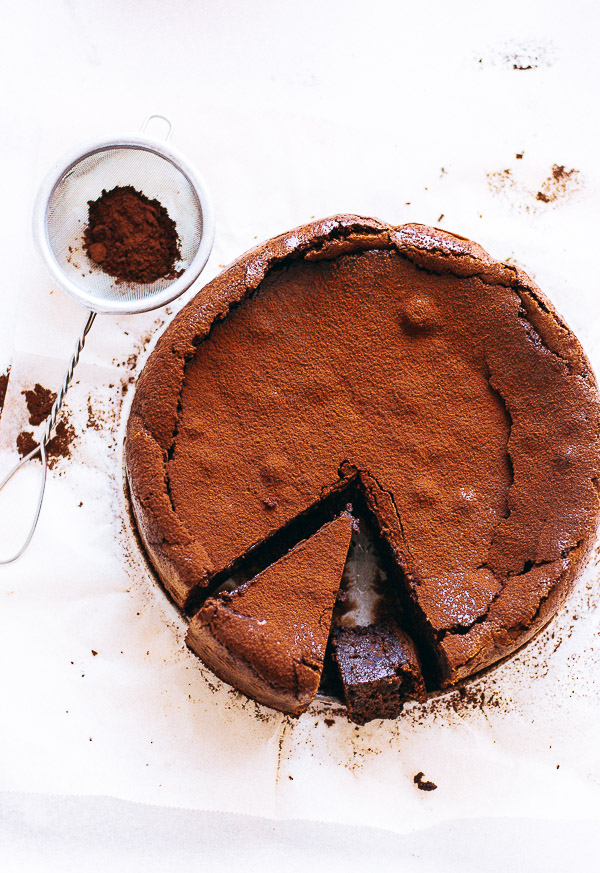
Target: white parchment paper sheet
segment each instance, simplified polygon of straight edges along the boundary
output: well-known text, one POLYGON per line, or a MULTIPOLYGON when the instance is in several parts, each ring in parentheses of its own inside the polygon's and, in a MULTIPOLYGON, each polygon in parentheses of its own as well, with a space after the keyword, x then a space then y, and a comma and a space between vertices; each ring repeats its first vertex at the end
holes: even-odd
MULTIPOLYGON (((52 161, 79 140, 137 126, 148 111, 163 111, 175 121, 175 143, 198 165, 214 195, 218 221, 215 248, 200 285, 257 241, 314 218, 347 210, 397 223, 411 220, 440 226, 479 241, 493 256, 520 264, 533 276, 579 336, 599 373, 600 347, 596 236, 599 187, 596 90, 600 65, 594 40, 600 16, 594 3, 429 4, 332 2, 195 4, 108 0, 47 4, 40 1, 7 7, 2 100, 6 134, 0 141, 3 169, 0 372, 13 365, 0 431, 2 470, 12 461, 15 435, 27 426, 23 388, 56 386, 86 315, 53 286, 31 243, 30 216, 36 186, 52 161), (557 186, 552 166, 574 171, 557 186)), ((297 721, 260 707, 219 682, 184 646, 184 624, 152 579, 131 531, 122 489, 122 437, 133 382, 149 349, 177 306, 141 317, 98 317, 68 397, 67 415, 77 434, 70 459, 61 460, 50 473, 39 529, 22 560, 0 570, 0 650, 2 702, 0 713, 0 786, 8 829, 7 858, 35 866, 41 814, 30 794, 110 798, 165 807, 385 830, 400 835, 437 833, 441 853, 453 821, 510 822, 507 835, 566 822, 585 841, 600 811, 598 565, 594 556, 575 593, 546 631, 513 660, 459 692, 408 710, 396 723, 375 722, 360 729, 317 703, 297 721), (439 788, 420 793, 412 781, 419 770, 439 788), (32 855, 16 822, 30 823, 32 855)), ((0 501, 0 527, 23 528, 38 475, 32 467, 0 501)), ((538 858, 546 844, 550 861, 560 856, 537 831, 538 858)), ((139 815, 140 834, 153 831, 152 815, 139 815)), ((424 857, 423 841, 402 844, 424 857)))

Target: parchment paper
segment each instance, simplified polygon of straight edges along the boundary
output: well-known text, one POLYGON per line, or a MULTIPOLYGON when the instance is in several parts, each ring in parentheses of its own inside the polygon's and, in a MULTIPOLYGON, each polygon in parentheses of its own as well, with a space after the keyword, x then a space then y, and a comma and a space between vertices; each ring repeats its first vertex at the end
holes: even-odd
MULTIPOLYGON (((170 12, 178 33, 163 28, 162 6, 125 4, 86 4, 61 6, 53 19, 44 3, 28 51, 47 61, 51 83, 67 82, 68 62, 47 49, 37 26, 55 34, 55 48, 70 35, 84 78, 70 83, 80 96, 86 85, 100 103, 70 115, 54 103, 63 127, 52 122, 49 85, 23 84, 34 109, 12 100, 13 138, 2 143, 2 157, 21 173, 19 186, 11 172, 6 195, 15 206, 12 221, 3 220, 4 247, 19 254, 0 290, 3 310, 1 367, 13 365, 0 431, 2 471, 14 460, 14 436, 28 425, 22 390, 36 383, 56 387, 86 315, 53 286, 29 239, 32 194, 49 164, 75 141, 138 123, 137 112, 121 94, 112 115, 104 94, 132 70, 121 56, 120 27, 152 45, 159 37, 181 92, 175 95, 152 74, 153 94, 135 79, 134 93, 149 111, 159 106, 177 121, 175 142, 202 170, 214 195, 218 219, 215 249, 198 287, 256 242, 313 218, 347 210, 397 223, 412 220, 437 225, 477 240, 495 257, 523 265, 565 316, 600 373, 596 235, 599 180, 590 93, 599 67, 588 28, 560 20, 557 4, 534 4, 538 14, 513 8, 468 19, 465 5, 432 4, 436 26, 424 40, 421 20, 413 10, 398 18, 396 3, 375 3, 365 20, 355 4, 331 4, 316 34, 307 14, 319 11, 311 2, 293 22, 274 2, 260 5, 273 16, 271 58, 247 47, 243 33, 262 39, 253 13, 231 8, 228 29, 217 16, 183 4, 170 12), (189 76, 194 69, 207 75, 219 49, 228 54, 213 94, 192 95, 189 76), (293 24, 297 37, 288 60, 281 39, 293 24)), ((77 435, 70 456, 51 469, 39 527, 28 551, 16 564, 0 569, 0 653, 3 704, 0 716, 0 790, 22 798, 28 794, 94 796, 168 807, 381 829, 406 836, 461 820, 529 822, 592 822, 600 813, 598 551, 574 593, 545 631, 513 659, 466 687, 425 704, 408 705, 401 719, 355 727, 340 711, 317 702, 297 721, 256 705, 215 678, 184 646, 185 624, 150 575, 131 526, 123 490, 122 439, 135 379, 157 335, 187 295, 172 308, 142 316, 97 318, 69 392, 66 413, 77 435), (428 793, 417 790, 412 778, 420 770, 439 787, 428 793)), ((32 467, 0 499, 0 528, 24 526, 38 474, 32 467)), ((584 3, 588 24, 599 15, 584 3)), ((3 552, 15 540, 2 533, 3 552)))

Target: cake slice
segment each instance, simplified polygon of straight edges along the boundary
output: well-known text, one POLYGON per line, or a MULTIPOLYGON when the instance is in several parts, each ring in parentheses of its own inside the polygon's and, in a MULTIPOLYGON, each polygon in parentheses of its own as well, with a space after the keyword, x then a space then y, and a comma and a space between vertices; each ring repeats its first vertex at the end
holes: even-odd
POLYGON ((335 630, 333 636, 333 656, 338 667, 343 686, 349 718, 358 725, 377 718, 396 718, 402 710, 404 702, 409 697, 423 702, 427 695, 416 648, 410 637, 397 626, 393 620, 389 619, 384 623, 360 627, 340 627, 335 630))
POLYGON ((209 598, 191 620, 186 638, 187 645, 222 679, 261 703, 293 715, 300 715, 308 706, 318 691, 334 607, 351 539, 353 518, 343 513, 257 576, 234 591, 209 598))

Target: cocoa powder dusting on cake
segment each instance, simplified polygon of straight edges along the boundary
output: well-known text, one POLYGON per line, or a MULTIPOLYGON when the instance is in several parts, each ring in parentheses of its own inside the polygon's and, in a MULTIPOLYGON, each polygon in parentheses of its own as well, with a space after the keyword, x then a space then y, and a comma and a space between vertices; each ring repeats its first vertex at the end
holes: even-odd
POLYGON ((21 392, 25 397, 29 415, 29 423, 34 426, 38 426, 50 415, 52 408, 57 396, 56 393, 44 387, 37 382, 34 389, 25 390, 21 392))

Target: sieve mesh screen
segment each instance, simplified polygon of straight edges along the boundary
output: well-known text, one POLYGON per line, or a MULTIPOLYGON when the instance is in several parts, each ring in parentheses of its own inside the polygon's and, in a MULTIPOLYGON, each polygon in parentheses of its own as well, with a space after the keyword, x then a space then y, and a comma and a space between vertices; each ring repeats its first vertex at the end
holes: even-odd
POLYGON ((84 230, 88 220, 88 201, 98 200, 104 190, 130 185, 150 199, 157 199, 165 208, 177 227, 181 257, 175 264, 176 272, 185 271, 198 251, 203 235, 203 217, 202 206, 195 189, 182 170, 167 158, 142 145, 122 145, 102 148, 83 157, 63 173, 54 186, 48 202, 46 214, 46 228, 48 244, 59 268, 82 291, 100 301, 117 301, 138 304, 169 287, 176 279, 159 279, 146 285, 119 280, 107 274, 87 256, 83 246, 84 230))

